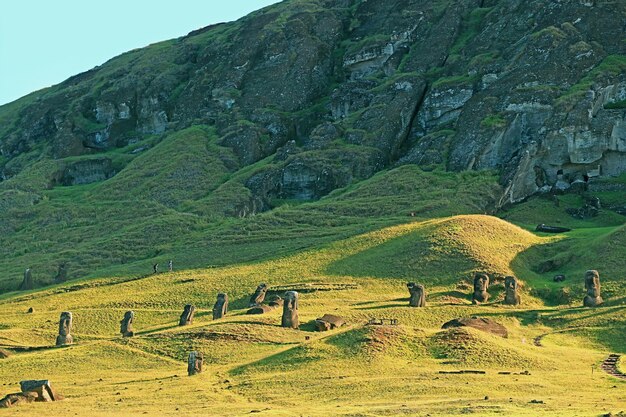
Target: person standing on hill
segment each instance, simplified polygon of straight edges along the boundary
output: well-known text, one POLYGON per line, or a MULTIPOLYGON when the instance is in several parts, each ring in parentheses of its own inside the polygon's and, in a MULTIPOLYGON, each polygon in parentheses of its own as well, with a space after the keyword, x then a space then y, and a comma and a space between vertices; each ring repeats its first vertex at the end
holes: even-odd
POLYGON ((173 270, 173 261, 171 260, 169 260, 168 265, 169 272, 172 272, 173 270))

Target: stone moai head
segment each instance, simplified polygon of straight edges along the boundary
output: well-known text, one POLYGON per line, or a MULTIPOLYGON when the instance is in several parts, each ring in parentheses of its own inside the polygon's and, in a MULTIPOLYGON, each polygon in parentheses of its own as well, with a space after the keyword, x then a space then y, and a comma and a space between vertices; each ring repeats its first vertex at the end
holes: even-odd
POLYGON ((219 293, 217 296, 217 300, 213 308, 213 319, 219 319, 225 316, 228 311, 228 297, 226 293, 219 293))
POLYGON ((298 306, 298 300, 299 296, 296 291, 289 291, 284 294, 283 314, 281 324, 282 327, 291 328, 297 329, 299 327, 298 306))
POLYGON ((133 325, 134 317, 134 311, 127 311, 124 315, 123 319, 120 322, 120 331, 123 337, 133 337, 134 335, 133 325))
POLYGON ((505 287, 505 298, 504 303, 510 305, 519 305, 521 302, 521 298, 518 291, 519 287, 519 282, 515 277, 511 276, 506 276, 504 285, 505 287))
POLYGON ((262 303, 265 299, 266 294, 268 289, 266 284, 265 283, 261 283, 256 289, 254 294, 251 296, 250 301, 250 306, 258 305, 262 303))
POLYGON ((487 291, 489 284, 489 276, 484 273, 476 273, 474 279, 474 292, 472 298, 472 302, 475 304, 487 302, 489 298, 489 294, 487 291))
POLYGON ((59 325, 59 334, 57 337, 56 345, 59 346, 73 343, 73 338, 71 334, 73 317, 71 312, 62 312, 60 316, 59 325))
POLYGON ((189 352, 188 361, 188 375, 190 376, 198 374, 202 372, 203 362, 203 353, 195 351, 189 352))
POLYGON ((179 325, 182 326, 188 325, 192 323, 193 321, 194 316, 195 312, 195 306, 190 304, 186 305, 185 305, 183 313, 181 315, 179 325))
POLYGON ((585 283, 586 295, 583 301, 584 306, 589 307, 595 307, 603 304, 603 300, 601 296, 601 290, 600 279, 598 271, 594 270, 587 270, 584 277, 585 283))
POLYGON ((32 277, 32 273, 31 268, 27 268, 24 273, 24 277, 19 289, 22 290, 29 290, 34 288, 34 285, 32 277))
POLYGON ((417 284, 413 282, 407 283, 407 287, 410 293, 409 305, 412 307, 425 307, 425 287, 421 284, 417 284))

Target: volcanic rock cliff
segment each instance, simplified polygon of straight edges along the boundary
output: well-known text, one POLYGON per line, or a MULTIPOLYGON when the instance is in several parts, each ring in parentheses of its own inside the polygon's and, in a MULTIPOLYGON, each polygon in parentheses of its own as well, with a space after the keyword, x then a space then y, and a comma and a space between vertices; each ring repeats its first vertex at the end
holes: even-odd
POLYGON ((288 0, 256 12, 236 22, 205 27, 180 38, 126 53, 96 68, 0 108, 0 178, 5 181, 52 160, 52 168, 40 170, 48 186, 82 184, 106 180, 124 170, 125 164, 98 155, 119 148, 134 154, 148 151, 152 145, 171 133, 196 125, 209 126, 218 138, 216 146, 227 151, 215 156, 231 173, 270 157, 273 163, 265 169, 249 171, 243 183, 250 193, 244 210, 251 212, 269 209, 274 199, 317 199, 335 189, 369 177, 382 169, 412 163, 427 169, 442 166, 449 170, 494 170, 499 173, 504 192, 499 204, 518 201, 536 192, 549 192, 560 179, 559 189, 595 176, 616 175, 626 170, 626 1, 584 0, 288 0))

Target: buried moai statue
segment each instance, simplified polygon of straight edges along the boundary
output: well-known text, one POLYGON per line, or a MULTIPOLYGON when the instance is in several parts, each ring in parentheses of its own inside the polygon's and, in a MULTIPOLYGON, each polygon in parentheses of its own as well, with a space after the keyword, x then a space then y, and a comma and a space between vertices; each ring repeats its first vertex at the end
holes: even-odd
POLYGON ((504 304, 511 305, 517 305, 521 304, 521 298, 519 292, 519 282, 515 277, 511 276, 506 276, 504 284, 505 286, 505 295, 504 304))
POLYGON ((594 270, 588 270, 585 274, 585 283, 586 295, 583 301, 583 305, 586 307, 595 307, 603 304, 603 300, 601 296, 601 290, 600 279, 598 271, 594 270))
POLYGON ((202 372, 203 360, 203 353, 195 351, 189 352, 188 361, 188 375, 190 376, 198 374, 202 372))
POLYGON ((195 312, 195 306, 188 304, 189 305, 185 305, 184 310, 180 317, 179 326, 183 326, 191 324, 193 321, 194 316, 195 312))
POLYGON ((283 313, 282 315, 281 326, 287 328, 291 328, 296 329, 299 327, 298 306, 298 293, 295 291, 287 291, 284 296, 283 313))
POLYGON ((268 289, 266 284, 265 283, 261 283, 256 289, 254 294, 251 296, 250 301, 250 306, 253 306, 262 304, 265 299, 266 294, 268 289))
POLYGON ((490 296, 487 291, 489 284, 489 276, 484 273, 476 273, 474 279, 474 291, 472 297, 472 304, 478 304, 487 302, 490 296))
POLYGON ((34 284, 33 281, 31 268, 27 268, 24 273, 24 277, 19 289, 22 290, 30 290, 34 288, 34 284))
POLYGON ((409 305, 412 307, 425 307, 426 304, 425 299, 425 290, 423 285, 414 283, 412 282, 407 283, 407 287, 410 293, 409 305))
POLYGON ((54 279, 55 283, 62 283, 66 281, 67 280, 68 268, 68 264, 64 262, 59 265, 57 273, 54 279))
POLYGON ((222 318, 227 314, 228 310, 228 297, 226 293, 219 293, 217 296, 217 300, 213 308, 213 318, 214 320, 222 318))
POLYGON ((134 311, 127 311, 124 315, 123 319, 120 322, 120 332, 123 337, 133 337, 134 335, 133 327, 134 315, 134 311))
POLYGON ((61 346, 71 344, 73 343, 73 338, 71 334, 72 324, 72 312, 62 312, 60 316, 59 325, 59 334, 56 339, 56 346, 61 346))

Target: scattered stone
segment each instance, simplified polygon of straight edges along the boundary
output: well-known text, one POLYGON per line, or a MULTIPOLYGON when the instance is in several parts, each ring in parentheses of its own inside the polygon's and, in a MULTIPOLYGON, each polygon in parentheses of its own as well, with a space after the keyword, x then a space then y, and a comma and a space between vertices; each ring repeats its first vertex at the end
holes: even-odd
POLYGON ((228 297, 226 293, 219 293, 217 296, 217 300, 213 308, 213 318, 214 320, 223 318, 227 313, 228 311, 228 297))
POLYGON ((442 329, 447 329, 457 327, 471 327, 483 331, 491 333, 504 338, 508 338, 508 332, 504 326, 490 319, 483 318, 479 317, 472 317, 470 318, 457 318, 445 323, 442 327, 442 329))
POLYGON ((27 268, 24 273, 24 277, 19 289, 20 290, 24 291, 25 290, 32 290, 34 287, 31 268, 27 268))
POLYGON ((534 399, 529 402, 529 403, 534 404, 544 404, 544 401, 540 400, 538 400, 534 399))
POLYGON ((192 324, 195 312, 195 306, 190 304, 186 304, 188 305, 185 305, 184 310, 180 317, 179 326, 183 326, 192 324))
POLYGON ((54 390, 51 385, 49 380, 26 380, 20 382, 20 386, 22 393, 35 393, 37 396, 35 401, 42 402, 58 401, 64 398, 54 390))
POLYGON ((554 282, 561 282, 565 281, 566 277, 565 275, 559 274, 554 276, 553 279, 554 282))
POLYGON ((490 279, 488 275, 484 273, 476 273, 474 279, 474 291, 472 297, 472 304, 480 304, 488 301, 490 296, 490 295, 487 291, 489 284, 490 279))
POLYGON ((34 313, 34 309, 35 308, 31 307, 27 310, 27 313, 31 314, 34 313))
POLYGON ((586 307, 595 307, 603 304, 603 300, 601 296, 601 290, 600 279, 598 271, 594 270, 588 270, 585 274, 585 287, 587 295, 585 297, 582 304, 586 307))
POLYGON ((5 359, 9 357, 11 355, 10 352, 4 349, 0 349, 0 359, 5 359))
POLYGON ((291 328, 296 329, 299 327, 298 306, 298 293, 294 291, 287 291, 284 296, 283 313, 281 322, 281 326, 287 328, 291 328))
POLYGON ((455 371, 439 371, 439 374, 486 374, 486 371, 478 370, 459 370, 455 371))
POLYGON ((505 295, 504 304, 511 305, 517 305, 521 304, 521 297, 518 290, 519 288, 519 282, 515 277, 511 276, 505 276, 505 295))
POLYGON ((72 324, 72 320, 73 320, 71 312, 62 312, 60 316, 59 325, 59 334, 56 340, 56 346, 68 345, 73 343, 73 338, 71 334, 72 324))
POLYGON ((28 392, 26 393, 19 393, 9 394, 0 400, 0 408, 9 408, 17 405, 34 402, 37 398, 37 394, 33 392, 28 392))
POLYGON ((188 361, 188 375, 190 376, 198 374, 202 372, 203 360, 203 353, 195 351, 189 352, 188 361))
POLYGON ((550 226, 543 224, 541 224, 536 227, 536 231, 538 232, 551 233, 563 233, 571 231, 571 229, 563 227, 554 226, 550 226))
POLYGON ((280 296, 276 295, 271 295, 273 296, 270 296, 268 304, 269 306, 276 307, 283 306, 284 302, 282 298, 280 296))
POLYGON ((412 307, 425 307, 426 304, 425 299, 425 290, 423 284, 417 284, 413 282, 407 283, 407 287, 410 293, 409 305, 412 307))
POLYGON ((370 318, 366 324, 367 325, 381 325, 379 326, 385 325, 385 321, 386 323, 387 321, 388 325, 394 326, 398 325, 398 320, 393 318, 370 318))
POLYGON ((132 311, 127 311, 124 315, 123 319, 120 322, 120 331, 122 335, 122 337, 132 337, 134 336, 134 332, 132 327, 134 319, 134 312, 132 311))
POLYGON ((250 306, 253 306, 262 304, 265 298, 268 289, 266 284, 264 283, 259 284, 259 285, 250 299, 250 306))
POLYGON ((64 262, 58 266, 58 270, 54 280, 57 283, 62 283, 66 281, 67 281, 68 268, 68 264, 64 262))
POLYGON ((329 314, 325 314, 323 317, 315 319, 315 325, 318 332, 326 331, 341 327, 345 325, 345 321, 342 317, 334 315, 329 314))

